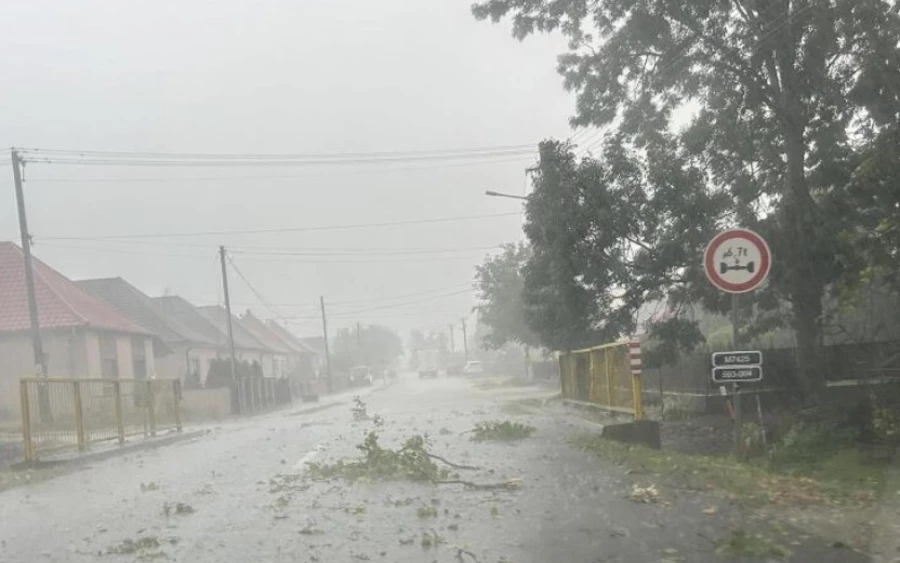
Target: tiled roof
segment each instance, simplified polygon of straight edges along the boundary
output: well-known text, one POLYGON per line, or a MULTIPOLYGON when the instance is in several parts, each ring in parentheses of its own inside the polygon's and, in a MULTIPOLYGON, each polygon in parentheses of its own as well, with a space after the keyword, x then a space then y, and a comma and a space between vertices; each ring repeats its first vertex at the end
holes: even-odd
POLYGON ((305 337, 299 338, 303 343, 315 351, 318 355, 323 356, 325 355, 325 345, 324 338, 320 336, 316 336, 314 337, 305 337))
MULTIPOLYGON (((66 277, 32 256, 35 291, 38 308, 38 318, 41 329, 85 327, 137 334, 150 334, 147 330, 127 318, 109 304, 87 293, 66 277)), ((0 332, 24 331, 30 328, 23 252, 19 246, 10 242, 0 242, 0 332)))
POLYGON ((257 318, 249 310, 240 318, 240 322, 246 330, 254 336, 254 338, 271 350, 283 354, 293 354, 294 350, 289 346, 277 335, 270 330, 263 321, 257 318))
POLYGON ((192 330, 168 312, 157 302, 120 277, 112 278, 83 280, 75 282, 82 288, 96 297, 109 303, 136 323, 152 331, 168 344, 187 343, 198 345, 215 346, 217 341, 192 330))
POLYGON ((315 350, 286 329, 273 320, 266 321, 266 326, 291 348, 295 352, 301 354, 317 354, 316 350, 315 350))
MULTIPOLYGON (((247 331, 236 317, 232 316, 232 329, 235 347, 240 349, 249 350, 269 351, 267 347, 256 339, 249 331, 247 331)), ((222 333, 224 337, 227 346, 227 314, 225 308, 220 306, 204 306, 202 307, 197 307, 197 311, 214 325, 218 331, 222 333)))
POLYGON ((201 335, 205 340, 213 342, 219 348, 227 348, 227 335, 221 331, 191 303, 181 297, 172 295, 152 298, 155 303, 159 304, 161 308, 169 318, 173 318, 193 332, 201 335))

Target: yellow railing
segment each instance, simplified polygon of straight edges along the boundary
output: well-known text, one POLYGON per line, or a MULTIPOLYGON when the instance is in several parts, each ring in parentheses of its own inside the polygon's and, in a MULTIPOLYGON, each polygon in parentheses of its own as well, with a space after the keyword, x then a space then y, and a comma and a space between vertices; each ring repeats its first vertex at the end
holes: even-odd
POLYGON ((570 401, 590 404, 610 411, 631 414, 637 419, 643 418, 640 375, 632 372, 628 343, 613 343, 560 354, 559 363, 563 398, 570 401))
POLYGON ((86 451, 92 444, 107 442, 122 444, 131 436, 154 437, 160 431, 171 429, 182 430, 180 407, 181 396, 180 381, 172 379, 43 378, 21 378, 20 391, 24 457, 26 462, 34 461, 42 454, 62 453, 68 450, 86 451))

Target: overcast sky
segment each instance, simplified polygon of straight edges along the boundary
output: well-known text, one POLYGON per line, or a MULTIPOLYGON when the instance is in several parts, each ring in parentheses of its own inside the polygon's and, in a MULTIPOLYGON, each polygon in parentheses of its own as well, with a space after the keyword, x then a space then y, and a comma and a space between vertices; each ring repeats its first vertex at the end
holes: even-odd
MULTIPOLYGON (((565 47, 560 37, 536 37, 519 44, 509 36, 509 26, 474 21, 467 0, 281 0, 79 1, 31 1, 0 4, 0 77, 0 144, 57 149, 222 153, 329 153, 432 150, 534 144, 547 137, 568 137, 572 100, 555 71, 556 57, 565 47)), ((26 196, 35 255, 71 278, 121 276, 151 296, 171 292, 203 305, 222 300, 216 250, 220 244, 234 249, 234 264, 281 317, 295 318, 289 328, 303 335, 318 333, 315 305, 324 294, 336 329, 354 322, 387 324, 403 332, 455 322, 469 313, 475 297, 466 287, 488 248, 520 238, 521 217, 512 215, 462 221, 353 229, 132 239, 117 242, 60 238, 314 227, 421 220, 519 212, 520 201, 484 197, 487 188, 521 194, 526 187, 524 170, 534 159, 527 155, 501 161, 429 162, 303 167, 116 167, 32 163, 26 166, 26 196), (434 250, 453 252, 408 254, 434 250)), ((19 239, 10 166, 0 166, 0 238, 19 239)), ((234 308, 274 317, 232 269, 230 276, 234 308)))

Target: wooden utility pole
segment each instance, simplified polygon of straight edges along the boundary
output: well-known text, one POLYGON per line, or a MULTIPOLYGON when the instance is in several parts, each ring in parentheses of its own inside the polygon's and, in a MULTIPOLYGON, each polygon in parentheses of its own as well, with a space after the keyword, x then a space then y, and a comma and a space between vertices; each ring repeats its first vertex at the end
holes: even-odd
POLYGON ((12 150, 11 155, 21 241, 24 259, 25 280, 30 321, 30 329, 33 349, 34 363, 37 373, 41 377, 47 377, 47 363, 43 349, 35 291, 31 250, 31 241, 27 221, 22 181, 21 167, 22 161, 16 151, 12 150))
POLYGON ((465 361, 468 362, 469 359, 468 354, 468 348, 466 330, 466 319, 462 317, 461 322, 462 326, 463 344, 465 357, 465 361))
POLYGON ((220 256, 222 279, 227 321, 227 332, 229 341, 230 359, 230 370, 233 383, 237 381, 235 350, 232 322, 232 318, 229 291, 226 264, 226 252, 224 246, 220 246, 219 252, 220 256))
POLYGON ((333 386, 331 365, 330 358, 328 339, 327 321, 326 317, 325 308, 324 296, 320 296, 320 304, 321 310, 323 331, 326 366, 327 385, 328 385, 329 392, 333 392, 333 386))

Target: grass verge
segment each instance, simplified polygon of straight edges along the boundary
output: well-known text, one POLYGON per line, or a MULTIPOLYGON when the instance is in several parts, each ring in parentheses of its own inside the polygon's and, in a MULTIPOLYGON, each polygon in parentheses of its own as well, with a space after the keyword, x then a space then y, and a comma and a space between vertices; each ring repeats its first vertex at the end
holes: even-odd
POLYGON ((682 454, 651 449, 643 446, 624 444, 604 439, 594 435, 581 435, 571 439, 574 445, 601 458, 625 465, 636 472, 655 475, 663 482, 689 489, 722 492, 749 506, 757 507, 772 504, 847 506, 866 506, 874 502, 884 483, 883 470, 852 464, 848 453, 842 451, 829 460, 803 471, 795 467, 790 473, 776 472, 752 463, 741 462, 734 458, 682 454))

